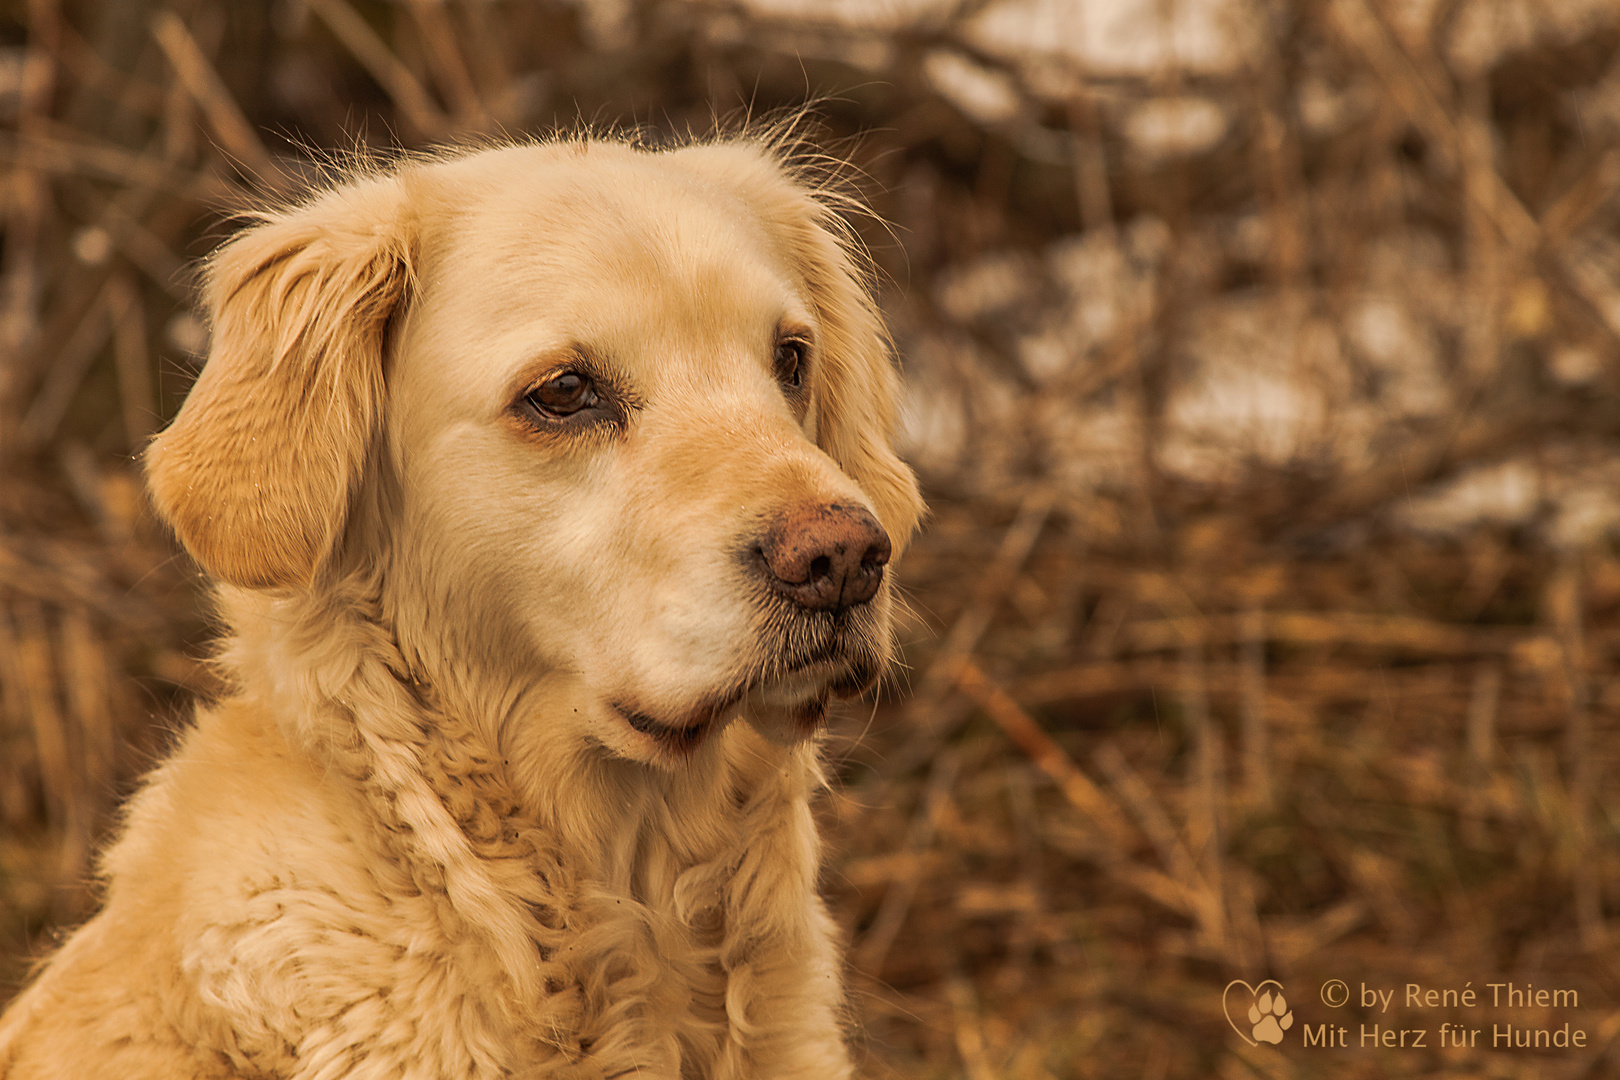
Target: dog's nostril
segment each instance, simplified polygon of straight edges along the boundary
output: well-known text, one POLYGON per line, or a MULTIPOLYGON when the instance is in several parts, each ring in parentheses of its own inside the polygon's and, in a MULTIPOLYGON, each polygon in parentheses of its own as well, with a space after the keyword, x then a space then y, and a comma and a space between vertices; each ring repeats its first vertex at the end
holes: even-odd
POLYGON ((871 600, 881 585, 885 566, 892 554, 888 536, 870 513, 858 507, 827 504, 796 507, 777 520, 755 550, 762 552, 764 567, 776 591, 803 607, 815 610, 840 611, 871 600))

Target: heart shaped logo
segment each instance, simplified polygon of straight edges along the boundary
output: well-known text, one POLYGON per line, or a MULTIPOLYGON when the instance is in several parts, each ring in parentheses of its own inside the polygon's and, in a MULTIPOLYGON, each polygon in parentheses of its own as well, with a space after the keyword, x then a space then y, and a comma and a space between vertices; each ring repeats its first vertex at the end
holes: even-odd
POLYGON ((1260 1041, 1275 1045, 1281 1042, 1283 1033, 1293 1025, 1292 1011, 1288 1008, 1282 985, 1275 980, 1265 980, 1253 987, 1244 980, 1236 979, 1227 985, 1222 996, 1223 1012, 1233 1030, 1250 1046, 1258 1046, 1260 1041), (1248 1022, 1242 1026, 1232 1015, 1229 999, 1233 989, 1240 986, 1246 991, 1250 999, 1247 1009, 1242 1010, 1242 1018, 1248 1022))

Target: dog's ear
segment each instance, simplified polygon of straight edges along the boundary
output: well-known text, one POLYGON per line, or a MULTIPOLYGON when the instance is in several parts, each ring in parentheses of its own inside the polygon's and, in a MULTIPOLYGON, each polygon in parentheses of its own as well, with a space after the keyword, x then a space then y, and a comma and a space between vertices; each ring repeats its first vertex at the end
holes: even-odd
POLYGON ((200 564, 225 582, 253 588, 310 582, 343 533, 354 489, 377 425, 383 394, 383 351, 386 326, 410 288, 415 241, 404 178, 380 175, 346 184, 289 211, 273 213, 222 247, 207 264, 205 294, 212 321, 211 354, 175 420, 149 447, 144 461, 153 502, 200 564))
POLYGON ((901 388, 884 328, 860 264, 831 208, 805 196, 803 212, 790 230, 792 253, 806 283, 820 324, 819 367, 812 376, 815 440, 867 494, 898 552, 908 543, 924 509, 914 474, 892 448, 901 388))

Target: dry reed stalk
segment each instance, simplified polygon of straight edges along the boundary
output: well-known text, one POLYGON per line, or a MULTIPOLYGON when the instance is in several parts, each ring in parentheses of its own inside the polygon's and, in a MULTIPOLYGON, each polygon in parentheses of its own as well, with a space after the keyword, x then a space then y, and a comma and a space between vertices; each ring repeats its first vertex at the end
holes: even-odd
POLYGON ((1205 682, 1202 646, 1196 642, 1183 645, 1177 686, 1183 716, 1193 748, 1193 774, 1187 798, 1187 845, 1211 896, 1213 909, 1204 931, 1207 947, 1217 955, 1225 955, 1230 947, 1225 907, 1224 846, 1223 812, 1225 806, 1224 741, 1211 716, 1205 682))
POLYGON ((1113 203, 1108 176, 1108 167, 1099 107, 1092 93, 1085 87, 1083 78, 1076 77, 1077 88, 1069 103, 1069 118, 1076 197, 1082 225, 1086 231, 1105 237, 1112 252, 1117 253, 1117 244, 1113 203))
POLYGON ((961 764, 960 757, 953 748, 945 748, 936 755, 916 811, 908 829, 905 849, 913 858, 913 872, 890 883, 876 914, 865 933, 852 951, 851 966, 875 978, 881 978, 884 963, 904 923, 921 881, 919 856, 932 845, 944 804, 949 798, 961 764))
MULTIPOLYGON (((1151 302, 1144 311, 1125 273, 1111 275, 1114 292, 1111 304, 1120 317, 1112 340, 1106 344, 1111 360, 1096 371, 1078 375, 1083 384, 1065 388, 1077 401, 1118 380, 1121 388, 1121 409, 1134 420, 1136 473, 1132 487, 1138 529, 1151 540, 1160 534, 1152 497, 1155 473, 1150 442, 1151 416, 1142 367, 1142 335, 1153 314, 1151 302)), ((1111 266, 1123 267, 1099 103, 1086 84, 1086 72, 1072 59, 1071 73, 1076 88, 1067 101, 1075 195, 1082 225, 1089 234, 1099 237, 1111 266)))
POLYGON ((467 56, 469 70, 492 121, 504 127, 514 124, 517 89, 504 47, 505 43, 495 25, 489 6, 477 4, 461 4, 456 6, 464 31, 459 38, 467 56))
MULTIPOLYGON (((1442 172, 1451 172, 1465 157, 1453 106, 1439 98, 1437 89, 1451 82, 1445 74, 1427 74, 1400 40, 1370 8, 1367 0, 1332 0, 1329 6, 1334 25, 1353 49, 1362 55, 1387 86, 1394 101, 1431 142, 1442 172)), ((1482 196, 1481 205, 1511 247, 1518 253, 1533 253, 1540 241, 1539 226, 1493 166, 1478 175, 1479 187, 1468 194, 1482 196)))
POLYGON ((40 767, 37 748, 31 729, 30 705, 12 620, 7 605, 0 601, 0 733, 7 752, 0 762, 0 817, 8 827, 21 828, 34 816, 31 791, 39 782, 40 767))
POLYGON ((1566 714, 1564 751, 1570 818, 1571 874, 1573 882, 1575 915, 1583 947, 1593 952, 1606 946, 1608 935, 1602 912, 1601 880, 1595 871, 1591 815, 1595 780, 1584 624, 1581 555, 1576 551, 1565 551, 1547 584, 1546 609, 1558 639, 1559 654, 1558 671, 1566 714))
POLYGON ((1475 78, 1465 85, 1458 138, 1467 197, 1466 204, 1466 246, 1468 253, 1466 285, 1470 305, 1477 315, 1465 326, 1465 384, 1476 393, 1495 378, 1499 364, 1499 319, 1502 273, 1500 245, 1493 220, 1498 214, 1493 205, 1497 192, 1493 137, 1489 114, 1489 88, 1483 78, 1475 78))
POLYGON ((959 660, 956 675, 957 686, 995 722, 1047 777, 1053 781, 1066 798, 1096 830, 1099 849, 1115 859, 1123 858, 1133 842, 1133 832, 1112 802, 1073 760, 1007 692, 993 682, 970 660, 959 660))
POLYGON ((202 205, 225 205, 239 201, 243 190, 230 180, 213 173, 202 173, 174 167, 158 159, 136 154, 121 148, 54 129, 47 133, 22 133, 14 138, 0 138, 0 161, 8 161, 36 175, 51 174, 81 175, 89 178, 123 184, 136 188, 167 192, 186 197, 202 205))
POLYGON ((25 445, 38 448, 53 437, 98 354, 107 341, 114 324, 124 312, 110 310, 113 301, 130 302, 127 295, 114 295, 105 285, 71 335, 56 355, 32 403, 23 417, 19 433, 25 445))
POLYGON ((60 675, 74 729, 77 734, 80 759, 76 771, 82 776, 81 797, 86 825, 92 825, 103 812, 117 784, 116 757, 118 735, 110 692, 116 671, 106 656, 106 647, 84 612, 67 608, 60 613, 58 622, 60 675))
POLYGON ((1256 605, 1243 613, 1240 652, 1241 736, 1245 796, 1252 807, 1265 808, 1271 804, 1273 796, 1269 727, 1266 705, 1265 613, 1256 605))
POLYGON ((314 12, 385 91, 399 110, 402 118, 418 137, 429 139, 441 138, 451 127, 450 122, 407 66, 403 64, 383 40, 346 0, 304 0, 310 10, 314 12))
POLYGON ((1545 242, 1556 250, 1576 233, 1620 192, 1620 148, 1607 148, 1594 159, 1542 215, 1541 225, 1545 242))
POLYGON ((943 709, 944 702, 955 681, 960 663, 971 655, 1033 549, 1055 505, 1055 492, 1050 485, 1037 485, 1025 493, 1012 523, 1008 527, 989 566, 977 578, 970 598, 904 709, 903 723, 913 732, 907 745, 894 757, 893 767, 903 772, 930 758, 955 725, 966 719, 968 713, 943 709))
POLYGON ((123 255, 175 301, 181 304, 191 304, 193 296, 185 282, 186 264, 169 245, 118 200, 96 201, 96 217, 100 227, 104 227, 123 255))
POLYGON ((1179 888, 1204 939, 1215 944, 1224 940, 1224 904, 1222 898, 1213 891, 1152 790, 1131 767, 1115 743, 1109 740, 1103 743, 1094 754, 1094 760, 1156 850, 1171 879, 1179 888))
POLYGON ((169 85, 165 94, 161 110, 162 156, 165 161, 176 165, 194 161, 197 155, 199 127, 196 121, 196 104, 194 96, 188 92, 183 84, 177 81, 169 85))
MULTIPOLYGON (((1443 656, 1473 655, 1503 652, 1520 634, 1511 630, 1456 625, 1408 615, 1392 615, 1345 611, 1327 612, 1268 611, 1263 621, 1266 641, 1296 646, 1344 645, 1443 656)), ((1175 649, 1196 633, 1211 647, 1241 644, 1247 635, 1246 617, 1238 613, 1203 617, 1179 616, 1125 623, 1117 636, 1122 652, 1149 652, 1175 649)))
POLYGON ((58 838, 58 859, 52 884, 58 888, 77 879, 88 862, 91 826, 84 813, 84 788, 78 744, 57 700, 59 681, 46 611, 41 604, 24 601, 9 605, 9 611, 0 611, 0 617, 14 657, 8 673, 20 682, 39 764, 39 781, 45 797, 48 822, 58 838))
POLYGON ((153 16, 152 31, 186 90, 208 118, 209 125, 241 168, 260 185, 273 191, 284 191, 290 188, 289 181, 252 126, 182 20, 172 12, 164 10, 153 16))
POLYGON ((1484 789, 1490 778, 1496 754, 1496 727, 1501 699, 1502 671, 1499 661, 1486 660, 1480 662, 1474 670, 1468 708, 1466 734, 1466 766, 1464 778, 1465 797, 1460 832, 1465 842, 1477 848, 1485 843, 1484 820, 1487 803, 1484 789))
MULTIPOLYGON (((39 272, 41 235, 49 219, 49 190, 38 170, 15 161, 10 174, 3 259, 0 263, 0 353, 13 357, 31 351, 39 334, 42 285, 39 272)), ((37 130, 47 115, 56 82, 56 60, 62 19, 53 0, 28 0, 28 42, 24 56, 15 128, 24 136, 37 130)), ((15 423, 22 413, 21 397, 28 372, 12 363, 0 367, 0 456, 9 450, 15 423)))
POLYGON ((1000 1074, 991 1063, 984 1033, 982 1016, 972 983, 958 973, 946 981, 946 996, 953 1010, 955 1039, 968 1080, 997 1080, 1000 1074))
POLYGON ((455 122, 466 129, 481 130, 489 124, 491 117, 481 98, 457 43, 457 33, 447 14, 445 0, 407 0, 407 5, 415 23, 435 81, 451 105, 455 122))
MULTIPOLYGON (((915 693, 919 713, 951 687, 962 661, 971 656, 1005 596, 1029 557, 1055 505, 1056 491, 1051 485, 1034 486, 1023 496, 1014 519, 1005 532, 993 560, 976 580, 969 604, 963 609, 935 655, 915 693)), ((919 715, 919 720, 926 724, 927 717, 919 715)))
POLYGON ((1272 35, 1266 34, 1262 62, 1249 64, 1247 81, 1257 128, 1255 151, 1258 161, 1253 171, 1263 180, 1263 195, 1270 229, 1268 267, 1286 308, 1292 308, 1310 260, 1301 200, 1303 181, 1299 144, 1277 102, 1286 95, 1277 78, 1282 59, 1272 35))
POLYGON ((114 354, 121 414, 127 446, 132 454, 139 454, 158 422, 157 409, 151 381, 145 314, 139 288, 125 274, 115 274, 108 283, 108 308, 113 322, 114 354))

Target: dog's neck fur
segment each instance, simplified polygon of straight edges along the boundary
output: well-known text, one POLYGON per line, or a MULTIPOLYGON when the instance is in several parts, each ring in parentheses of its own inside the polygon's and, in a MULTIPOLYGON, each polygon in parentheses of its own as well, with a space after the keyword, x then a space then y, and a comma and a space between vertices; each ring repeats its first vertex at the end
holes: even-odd
MULTIPOLYGON (((598 745, 547 746, 538 754, 512 725, 542 730, 547 718, 530 714, 532 695, 466 687, 465 678, 436 681, 407 662, 371 588, 354 578, 341 587, 291 596, 225 589, 219 603, 234 632, 221 658, 227 673, 248 687, 270 687, 270 707, 290 744, 342 778, 370 805, 383 830, 378 842, 408 867, 424 895, 440 895, 446 934, 477 937, 497 958, 510 992, 494 996, 556 1065, 573 1060, 587 1076, 647 1067, 650 1054, 714 1076, 749 1075, 772 1051, 771 1034, 749 1022, 749 996, 803 996, 805 987, 773 988, 754 962, 765 955, 807 957, 828 984, 801 1005, 824 1010, 834 1031, 837 975, 826 914, 811 901, 820 854, 806 801, 821 779, 814 748, 776 748, 741 724, 712 738, 686 770, 668 771, 612 758, 598 745), (508 702, 508 715, 493 718, 466 713, 476 698, 508 702)), ((776 979, 804 977, 777 969, 776 979)))

